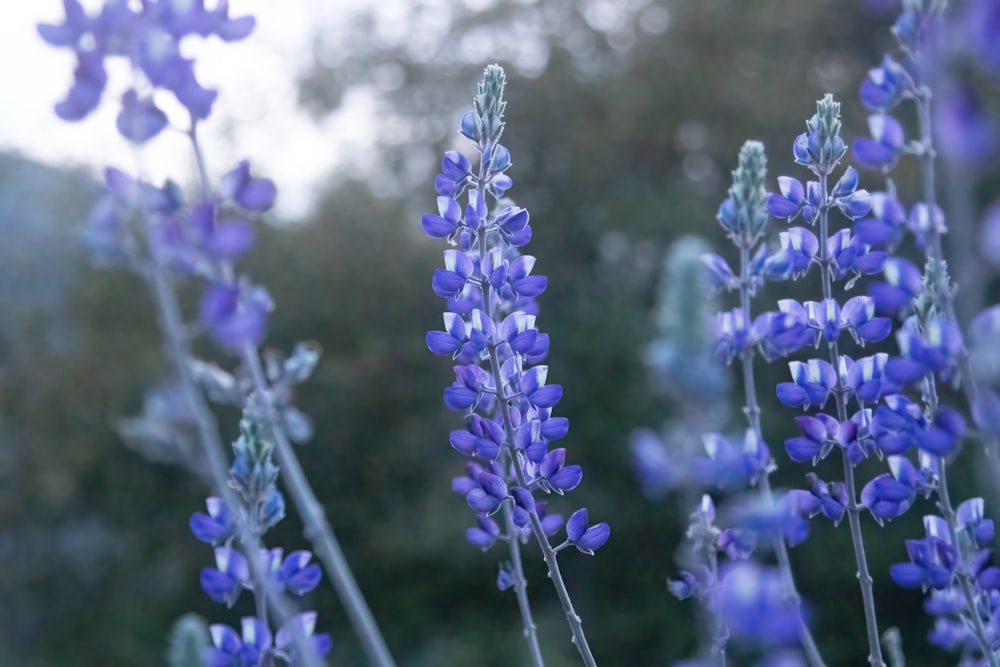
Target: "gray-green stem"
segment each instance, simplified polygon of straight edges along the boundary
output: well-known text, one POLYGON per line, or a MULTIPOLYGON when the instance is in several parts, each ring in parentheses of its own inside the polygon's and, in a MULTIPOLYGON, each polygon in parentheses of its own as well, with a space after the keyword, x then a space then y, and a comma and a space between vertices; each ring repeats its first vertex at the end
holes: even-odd
MULTIPOLYGON (((948 527, 951 542, 958 554, 958 568, 956 574, 971 619, 973 632, 984 656, 991 667, 1000 667, 997 658, 990 645, 971 583, 972 577, 967 569, 958 534, 956 515, 951 503, 947 480, 947 462, 943 457, 939 459, 939 482, 937 492, 940 508, 948 527)), ((921 165, 924 203, 928 208, 931 224, 928 233, 932 270, 940 271, 944 263, 943 248, 940 231, 935 223, 936 197, 935 174, 935 157, 931 121, 931 93, 929 88, 923 87, 916 101, 922 146, 921 165)), ((950 321, 957 322, 950 286, 935 282, 938 293, 934 295, 935 308, 941 308, 950 321)), ((932 419, 938 408, 938 398, 935 375, 931 374, 925 380, 925 395, 929 415, 932 419)), ((971 401, 974 396, 975 387, 970 372, 964 384, 971 401)))
MULTIPOLYGON (((842 449, 843 472, 848 500, 847 511, 857 567, 857 576, 862 594, 869 648, 869 662, 872 667, 885 667, 881 651, 874 599, 872 578, 869 572, 860 523, 861 508, 857 502, 857 492, 853 466, 848 457, 846 449, 842 449)), ((832 298, 831 261, 828 248, 829 228, 828 216, 830 207, 828 191, 828 177, 826 173, 819 175, 821 207, 819 211, 820 237, 820 266, 824 301, 832 298)), ((837 408, 837 420, 842 423, 848 420, 845 397, 846 393, 840 371, 840 357, 838 344, 836 340, 828 342, 830 360, 837 377, 836 385, 833 391, 837 408)))
MULTIPOLYGON (((811 667, 824 667, 824 662, 809 628, 801 612, 801 597, 797 590, 785 541, 779 534, 772 541, 779 568, 784 582, 785 594, 800 611, 800 626, 799 637, 804 651, 811 667)), ((753 351, 750 347, 741 357, 742 371, 746 404, 743 409, 751 428, 762 442, 760 419, 760 409, 757 399, 753 368, 753 351)), ((741 304, 745 320, 745 326, 749 330, 752 321, 749 283, 750 277, 750 250, 744 243, 740 248, 741 304)), ((773 494, 770 483, 769 475, 765 472, 758 483, 759 493, 768 504, 773 504, 773 494)))
MULTIPOLYGON (((557 554, 549 542, 542 526, 536 509, 532 508, 529 513, 530 525, 534 536, 539 545, 548 568, 548 575, 556 591, 571 630, 572 639, 587 667, 598 667, 586 639, 582 625, 582 620, 576 612, 559 568, 557 554)), ((492 373, 496 388, 499 407, 505 426, 506 436, 504 447, 510 455, 513 462, 513 466, 519 485, 528 490, 529 486, 518 453, 513 445, 515 431, 507 406, 508 398, 505 393, 496 343, 492 340, 486 345, 489 353, 492 373)))
MULTIPOLYGON (((194 378, 188 362, 191 356, 184 325, 183 314, 170 276, 167 270, 154 260, 142 274, 147 281, 153 294, 159 326, 162 334, 166 355, 174 367, 182 395, 199 436, 198 440, 207 463, 213 492, 231 508, 238 508, 240 504, 235 492, 229 485, 228 461, 215 419, 194 378)), ((259 535, 243 521, 238 521, 239 541, 253 581, 256 613, 258 619, 267 624, 267 604, 271 605, 283 621, 290 618, 296 613, 284 595, 266 584, 267 578, 261 567, 259 535)), ((150 257, 154 255, 151 243, 153 223, 148 213, 137 204, 135 211, 143 224, 143 234, 150 257)), ((135 147, 133 151, 139 183, 143 181, 142 156, 140 150, 135 147)), ((303 656, 311 656, 311 644, 301 647, 303 656)))
POLYGON ((255 389, 264 402, 269 428, 275 443, 275 455, 282 473, 281 477, 302 519, 306 538, 310 541, 341 601, 370 663, 379 667, 395 667, 393 659, 323 510, 312 489, 281 423, 280 416, 272 401, 269 385, 256 347, 248 342, 243 349, 243 360, 250 372, 255 389))
MULTIPOLYGON (((337 539, 288 439, 270 395, 270 388, 256 347, 248 343, 242 351, 244 363, 250 371, 255 388, 265 404, 270 430, 276 446, 275 454, 282 473, 282 479, 303 521, 306 536, 323 566, 345 609, 368 660, 377 667, 396 667, 392 657, 349 566, 337 539)), ((193 120, 188 134, 199 173, 202 196, 205 201, 212 201, 212 195, 204 159, 197 136, 197 123, 193 120)), ((225 273, 232 279, 232 267, 226 267, 225 273)))
POLYGON ((516 596, 523 624, 523 633, 528 644, 533 667, 544 667, 544 662, 537 636, 537 628, 534 622, 529 599, 527 595, 527 583, 524 573, 520 547, 520 536, 513 520, 513 513, 510 503, 505 502, 503 509, 505 527, 513 571, 514 582, 513 586, 516 596))

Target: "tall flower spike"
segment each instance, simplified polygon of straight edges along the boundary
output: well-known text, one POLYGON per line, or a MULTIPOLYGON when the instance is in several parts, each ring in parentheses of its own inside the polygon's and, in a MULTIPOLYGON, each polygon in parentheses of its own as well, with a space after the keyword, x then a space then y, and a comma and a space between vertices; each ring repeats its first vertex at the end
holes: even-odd
MULTIPOLYGON (((793 352, 814 339, 805 310, 794 301, 795 308, 781 308, 781 312, 768 312, 752 317, 751 301, 766 280, 782 280, 805 275, 818 250, 818 240, 807 230, 798 227, 783 234, 781 250, 772 256, 764 245, 753 251, 763 236, 769 213, 789 219, 801 213, 812 224, 817 206, 815 188, 811 183, 806 189, 795 179, 781 178, 782 195, 768 195, 764 187, 767 163, 763 144, 748 140, 741 148, 729 195, 720 208, 717 218, 740 253, 739 275, 735 274, 721 257, 709 256, 705 261, 713 276, 727 288, 740 293, 740 307, 717 316, 716 356, 730 363, 739 356, 742 372, 746 415, 749 428, 738 452, 723 437, 710 434, 706 437, 710 459, 694 461, 693 474, 704 482, 733 489, 751 484, 757 486, 760 505, 768 507, 778 506, 771 491, 769 475, 776 466, 763 440, 753 367, 756 351, 768 361, 793 352)), ((792 629, 813 665, 823 665, 823 660, 799 609, 801 605, 790 564, 784 530, 761 532, 770 539, 777 558, 781 594, 794 611, 792 629)), ((796 515, 799 525, 805 521, 796 515)))
MULTIPOLYGON (((793 382, 778 385, 778 399, 790 406, 822 405, 831 397, 836 405, 836 415, 799 421, 802 437, 789 440, 785 447, 794 460, 808 462, 824 457, 834 445, 841 448, 845 482, 823 483, 811 473, 809 494, 796 494, 811 515, 820 512, 837 522, 846 513, 851 530, 865 615, 870 665, 884 667, 874 605, 874 598, 859 520, 862 505, 858 503, 854 466, 873 450, 867 431, 860 426, 870 421, 864 409, 851 418, 846 402, 861 389, 862 381, 876 381, 874 362, 868 374, 863 367, 852 375, 852 360, 840 353, 840 330, 846 328, 859 343, 879 340, 888 335, 886 321, 875 317, 878 301, 853 300, 843 307, 833 296, 833 282, 846 280, 848 289, 858 276, 880 271, 886 256, 852 238, 849 230, 831 231, 831 212, 838 211, 850 221, 866 216, 872 208, 872 197, 859 186, 858 172, 849 166, 834 184, 829 182, 848 148, 841 136, 840 104, 829 94, 817 102, 815 114, 807 121, 807 131, 797 137, 792 147, 796 162, 808 168, 819 180, 808 182, 805 188, 789 186, 790 181, 779 179, 781 194, 772 195, 768 205, 773 214, 791 219, 800 212, 809 224, 818 226, 817 251, 812 260, 819 264, 823 301, 807 302, 805 307, 790 299, 782 302, 782 312, 804 314, 816 345, 825 344, 829 357, 791 363, 793 382)), ((878 392, 879 387, 863 386, 865 397, 878 392)))
MULTIPOLYGON (((901 205, 877 223, 860 224, 857 231, 872 241, 894 247, 908 230, 926 257, 923 278, 917 268, 898 258, 885 264, 886 283, 873 286, 871 293, 878 309, 905 320, 896 337, 901 355, 884 364, 884 376, 900 392, 905 384, 918 383, 922 406, 897 393, 886 394, 875 411, 873 434, 882 452, 903 455, 916 444, 922 464, 919 475, 904 458, 890 457, 891 475, 881 474, 866 486, 861 496, 877 520, 893 518, 906 509, 917 491, 936 494, 941 516, 925 517, 927 539, 907 541, 910 562, 894 565, 891 574, 899 586, 934 588, 924 607, 936 619, 930 642, 949 651, 962 651, 963 659, 997 667, 1000 663, 996 653, 997 569, 988 567, 992 554, 969 538, 965 526, 970 504, 952 508, 947 479, 947 462, 961 444, 966 425, 957 412, 940 404, 936 383, 961 379, 975 418, 983 425, 985 415, 998 410, 994 404, 984 411, 983 394, 978 391, 956 321, 952 287, 944 260, 941 238, 947 231, 944 214, 937 203, 935 157, 938 150, 967 167, 992 151, 993 135, 988 121, 977 108, 976 99, 955 88, 932 89, 943 66, 941 38, 952 36, 942 19, 948 4, 940 0, 906 0, 892 31, 901 47, 902 59, 898 62, 887 56, 861 87, 862 103, 885 114, 901 101, 910 100, 916 105, 918 134, 903 151, 919 157, 923 188, 922 200, 912 206, 908 221, 903 218, 901 205)), ((889 174, 897 159, 903 136, 900 124, 887 115, 870 126, 874 141, 858 140, 859 158, 886 172, 886 190, 896 191, 889 174)), ((977 14, 977 25, 964 25, 963 47, 974 45, 990 22, 980 9, 996 3, 967 3, 966 16, 977 14)))
POLYGON ((549 338, 536 328, 537 305, 533 300, 543 292, 548 281, 535 273, 536 258, 518 252, 533 235, 527 210, 513 205, 500 206, 499 200, 513 184, 506 172, 511 166, 510 152, 499 141, 503 132, 505 72, 499 65, 487 66, 470 111, 462 116, 459 132, 474 142, 480 154, 478 170, 459 152, 447 153, 436 181, 438 215, 424 215, 420 224, 431 238, 446 239, 456 247, 445 252, 446 268, 435 271, 431 289, 448 302, 444 331, 427 333, 427 347, 436 354, 448 354, 463 364, 455 367, 456 382, 444 391, 445 405, 466 415, 466 430, 451 432, 450 443, 459 452, 482 463, 468 463, 467 476, 453 479, 453 490, 464 494, 478 524, 465 534, 470 543, 484 551, 501 539, 509 546, 510 562, 501 566, 496 585, 502 590, 512 588, 516 594, 533 665, 540 667, 543 662, 528 598, 521 556, 521 542, 532 535, 538 543, 570 625, 574 644, 588 667, 596 664, 560 573, 556 551, 571 545, 589 555, 606 543, 611 531, 606 523, 589 524, 587 509, 578 510, 566 525, 568 540, 554 548, 548 539, 563 523, 558 515, 544 516, 542 502, 536 502, 533 493, 562 494, 573 490, 583 478, 579 465, 567 465, 565 448, 549 449, 550 442, 566 435, 567 421, 551 414, 562 395, 562 386, 548 382, 548 366, 538 365, 547 355, 549 338), (463 209, 456 199, 467 189, 470 203, 463 209))

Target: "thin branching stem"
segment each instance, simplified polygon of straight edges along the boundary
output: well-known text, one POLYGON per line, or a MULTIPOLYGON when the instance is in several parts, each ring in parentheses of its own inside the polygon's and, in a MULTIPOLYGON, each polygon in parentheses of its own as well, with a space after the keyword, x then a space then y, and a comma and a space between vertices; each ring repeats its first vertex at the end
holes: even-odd
MULTIPOLYGON (((869 662, 872 667, 884 667, 877 622, 873 591, 873 581, 869 571, 860 522, 861 507, 857 501, 857 492, 853 465, 849 459, 846 449, 842 449, 843 471, 848 503, 846 508, 857 565, 857 576, 862 594, 869 648, 869 662)), ((824 173, 819 175, 821 205, 819 211, 820 239, 820 268, 824 301, 832 298, 832 260, 828 250, 829 228, 829 208, 828 174, 824 173)), ((837 340, 828 341, 829 358, 837 377, 836 384, 833 391, 837 409, 837 418, 840 423, 847 421, 846 392, 840 370, 840 355, 837 340)))
MULTIPOLYGON (((557 554, 549 542, 536 509, 531 508, 529 515, 532 532, 541 549, 543 557, 548 567, 548 575, 555 588, 572 633, 572 639, 587 667, 598 667, 583 631, 582 620, 575 610, 559 568, 557 554)), ((505 447, 512 457, 514 470, 519 485, 527 489, 529 486, 518 453, 513 445, 515 430, 507 406, 509 398, 505 395, 497 345, 491 340, 487 345, 493 378, 497 388, 497 396, 506 431, 505 447)))
POLYGON ((393 659, 331 527, 284 430, 279 413, 273 402, 269 385, 256 347, 248 343, 242 351, 243 360, 250 372, 254 387, 264 403, 268 426, 275 443, 275 455, 282 473, 281 478, 303 521, 305 535, 312 545, 342 603, 370 663, 378 667, 395 667, 393 659))
MULTIPOLYGON (((931 221, 928 233, 929 269, 938 275, 932 282, 935 292, 932 296, 935 310, 940 309, 949 320, 957 322, 953 297, 950 287, 945 280, 943 248, 941 234, 936 222, 935 154, 931 122, 931 90, 925 86, 919 92, 916 101, 922 150, 920 157, 923 188, 923 199, 931 221)), ((958 566, 956 577, 965 600, 972 631, 983 655, 991 667, 1000 667, 984 627, 979 602, 972 586, 972 576, 966 567, 966 558, 959 540, 957 517, 951 503, 947 480, 947 460, 940 456, 937 492, 940 510, 948 526, 950 540, 958 555, 958 566)), ((925 377, 924 392, 929 417, 933 418, 938 408, 938 397, 935 374, 925 377)), ((970 373, 966 379, 965 388, 971 402, 976 390, 970 373)))
POLYGON ((527 592, 527 582, 524 574, 520 544, 520 532, 516 527, 513 520, 513 512, 510 503, 505 502, 503 508, 503 514, 513 573, 513 585, 523 623, 523 631, 525 638, 528 643, 533 667, 544 667, 544 661, 539 644, 537 632, 527 592))
MULTIPOLYGON (((395 663, 349 566, 337 539, 289 441, 271 396, 270 389, 257 348, 248 343, 242 351, 243 362, 250 372, 254 387, 264 403, 270 434, 274 441, 276 458, 282 473, 281 478, 303 522, 306 536, 323 566, 347 613, 355 632, 370 663, 377 667, 395 667, 395 663)), ((197 122, 192 122, 188 135, 198 169, 202 197, 206 201, 213 200, 204 158, 197 135, 197 122)), ((233 276, 232 268, 226 265, 224 273, 232 280, 233 276)))
MULTIPOLYGON (((800 623, 799 638, 808 661, 811 667, 824 667, 825 664, 810 630, 801 612, 801 597, 797 590, 785 541, 780 534, 773 538, 772 543, 784 584, 785 594, 800 611, 800 623)), ((759 439, 763 442, 760 420, 761 411, 757 400, 755 381, 753 371, 753 348, 749 348, 741 357, 742 372, 746 405, 743 409, 749 424, 759 439)), ((750 286, 750 249, 744 244, 740 244, 741 304, 745 320, 745 326, 748 331, 752 320, 750 286)), ((759 494, 770 506, 774 502, 769 476, 765 470, 758 484, 759 494)))

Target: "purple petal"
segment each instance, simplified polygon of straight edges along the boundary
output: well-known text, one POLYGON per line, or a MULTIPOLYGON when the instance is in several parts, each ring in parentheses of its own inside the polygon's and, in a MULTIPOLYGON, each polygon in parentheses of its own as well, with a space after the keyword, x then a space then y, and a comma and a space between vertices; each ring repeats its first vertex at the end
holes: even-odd
POLYGON ((588 526, 588 512, 587 508, 581 508, 572 514, 566 524, 566 531, 569 541, 575 543, 584 533, 588 526))
POLYGON ((575 542, 576 546, 581 552, 591 554, 602 546, 608 541, 610 534, 610 528, 608 524, 602 522, 587 529, 575 542))

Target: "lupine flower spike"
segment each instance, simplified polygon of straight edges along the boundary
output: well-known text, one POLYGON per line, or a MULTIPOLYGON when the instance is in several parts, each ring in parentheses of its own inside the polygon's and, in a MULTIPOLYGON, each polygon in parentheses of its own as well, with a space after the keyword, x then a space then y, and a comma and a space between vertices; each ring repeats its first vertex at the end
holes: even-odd
POLYGON ((537 298, 545 289, 547 279, 532 272, 537 260, 520 252, 533 235, 527 211, 502 199, 513 183, 508 173, 512 155, 500 141, 503 129, 505 74, 497 64, 486 68, 471 110, 463 115, 458 132, 475 144, 480 156, 477 170, 461 152, 447 151, 435 182, 439 212, 422 216, 421 225, 430 237, 446 240, 452 247, 444 252, 444 268, 434 271, 432 290, 448 302, 444 318, 445 330, 427 333, 427 346, 432 352, 455 359, 455 382, 443 392, 446 406, 465 415, 466 427, 451 434, 451 446, 470 459, 465 476, 455 479, 452 489, 465 495, 468 506, 476 515, 476 526, 468 531, 469 542, 485 551, 501 538, 509 547, 510 562, 503 565, 497 582, 500 589, 515 589, 534 665, 543 663, 529 604, 521 559, 521 543, 533 537, 540 547, 571 628, 574 643, 587 665, 596 665, 560 573, 556 552, 569 546, 590 556, 607 542, 610 532, 607 523, 591 524, 587 508, 578 509, 566 523, 566 540, 554 549, 548 540, 562 528, 562 517, 546 513, 546 504, 534 496, 569 493, 581 483, 582 468, 567 461, 567 449, 550 447, 567 434, 569 421, 552 413, 562 395, 561 386, 548 383, 548 366, 541 364, 547 355, 550 338, 536 328, 537 298))
MULTIPOLYGON (((965 423, 959 413, 939 403, 938 383, 962 380, 975 418, 984 424, 1000 406, 984 406, 969 369, 963 338, 956 322, 952 286, 943 257, 941 238, 947 228, 935 192, 935 135, 953 140, 942 148, 954 159, 966 160, 971 153, 962 140, 982 124, 973 117, 964 118, 965 134, 955 135, 958 124, 942 116, 944 134, 934 131, 931 104, 932 90, 941 65, 941 35, 946 35, 943 3, 907 0, 893 30, 903 56, 898 62, 886 55, 881 68, 873 69, 861 87, 862 103, 879 114, 869 120, 873 138, 855 141, 855 155, 864 166, 882 171, 887 182, 879 224, 870 222, 862 232, 878 244, 894 248, 908 230, 926 258, 924 275, 904 260, 894 258, 884 266, 887 283, 872 286, 878 309, 904 320, 896 335, 900 355, 887 360, 881 373, 890 385, 874 415, 871 431, 879 448, 889 456, 891 474, 878 475, 862 491, 862 501, 878 521, 893 519, 907 510, 917 494, 936 495, 941 516, 925 516, 926 539, 906 541, 910 562, 892 566, 892 579, 902 587, 932 589, 925 609, 936 618, 930 641, 949 651, 961 650, 966 658, 997 667, 996 633, 998 570, 992 566, 992 521, 983 518, 983 499, 974 498, 953 509, 947 479, 948 461, 957 451, 965 434, 965 423), (913 205, 908 218, 895 198, 890 174, 900 155, 903 138, 902 125, 889 114, 904 100, 916 105, 919 132, 907 151, 919 157, 923 184, 923 200, 913 205), (901 394, 904 388, 918 386, 922 406, 901 394), (918 471, 905 456, 914 447, 921 461, 918 471)), ((953 92, 938 105, 941 113, 956 111, 953 92)), ((988 129, 977 130, 979 149, 989 150, 988 129)))
MULTIPOLYGON (((818 178, 805 184, 787 176, 778 178, 780 193, 771 194, 767 208, 776 217, 792 221, 800 217, 818 232, 811 261, 818 265, 822 287, 822 300, 802 304, 789 300, 779 303, 782 311, 805 323, 814 346, 826 345, 829 357, 790 362, 792 382, 777 385, 778 400, 792 407, 824 409, 832 400, 832 412, 797 419, 801 436, 786 441, 786 451, 794 461, 815 463, 837 448, 842 452, 844 482, 826 482, 810 472, 807 492, 796 492, 798 509, 810 515, 822 514, 836 524, 846 515, 851 530, 865 614, 871 666, 884 666, 870 576, 860 526, 861 505, 858 500, 854 466, 872 454, 882 454, 872 445, 870 404, 892 385, 885 381, 886 361, 883 355, 855 360, 840 353, 841 333, 846 331, 859 346, 880 341, 890 335, 891 321, 876 314, 876 302, 868 297, 854 297, 842 304, 833 296, 833 283, 846 280, 845 289, 850 289, 858 277, 881 272, 887 255, 847 229, 831 230, 831 213, 837 211, 850 222, 864 218, 872 211, 872 196, 859 187, 858 172, 849 166, 832 186, 830 180, 848 149, 841 135, 840 106, 829 94, 817 103, 817 110, 793 145, 793 158, 818 178), (858 401, 859 411, 850 415, 847 403, 852 396, 858 401)), ((890 128, 876 138, 885 141, 877 147, 866 144, 861 148, 867 157, 887 164, 893 160, 877 150, 890 150, 897 140, 890 128)), ((799 227, 796 237, 812 236, 808 229, 799 227)))

